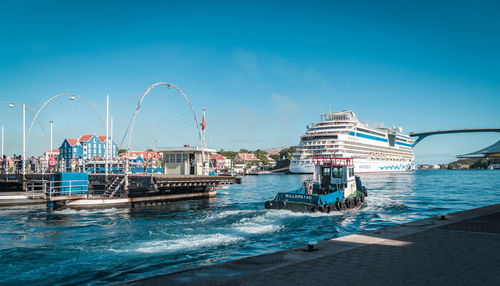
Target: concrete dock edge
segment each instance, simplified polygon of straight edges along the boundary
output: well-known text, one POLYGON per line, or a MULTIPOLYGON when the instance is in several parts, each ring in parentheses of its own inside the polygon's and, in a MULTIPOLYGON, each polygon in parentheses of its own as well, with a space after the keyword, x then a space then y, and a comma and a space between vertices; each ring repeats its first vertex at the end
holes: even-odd
POLYGON ((381 229, 346 236, 320 242, 315 247, 316 251, 306 252, 306 245, 272 253, 245 258, 199 268, 124 283, 124 285, 303 285, 321 284, 326 285, 342 284, 361 285, 500 285, 500 204, 488 206, 415 221, 381 229))

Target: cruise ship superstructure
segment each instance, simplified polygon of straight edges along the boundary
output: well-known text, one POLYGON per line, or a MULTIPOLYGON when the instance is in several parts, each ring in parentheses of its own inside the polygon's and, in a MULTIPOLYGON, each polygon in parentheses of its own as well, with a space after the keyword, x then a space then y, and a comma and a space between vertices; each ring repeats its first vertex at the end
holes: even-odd
POLYGON ((302 136, 296 151, 293 155, 290 165, 290 173, 313 173, 314 168, 313 157, 353 157, 355 172, 360 173, 405 171, 410 169, 414 158, 414 153, 412 148, 413 140, 407 135, 402 132, 402 128, 371 128, 359 122, 353 111, 343 111, 339 112, 330 112, 321 114, 321 121, 307 126, 307 132, 302 136))

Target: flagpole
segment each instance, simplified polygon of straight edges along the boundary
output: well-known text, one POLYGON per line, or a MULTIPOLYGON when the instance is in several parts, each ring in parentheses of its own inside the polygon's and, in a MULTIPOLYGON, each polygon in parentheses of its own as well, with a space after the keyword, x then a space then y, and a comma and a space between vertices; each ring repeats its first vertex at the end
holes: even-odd
POLYGON ((206 125, 205 120, 205 106, 203 109, 202 129, 203 133, 202 146, 202 175, 208 174, 208 172, 206 172, 205 157, 205 151, 206 147, 205 138, 205 129, 206 125))
POLYGON ((108 163, 109 143, 109 94, 107 94, 106 99, 106 132, 105 150, 105 176, 107 180, 108 170, 108 163))
POLYGON ((206 133, 205 129, 206 125, 205 120, 205 115, 206 111, 204 107, 203 109, 203 145, 206 149, 206 136, 205 138, 206 133))

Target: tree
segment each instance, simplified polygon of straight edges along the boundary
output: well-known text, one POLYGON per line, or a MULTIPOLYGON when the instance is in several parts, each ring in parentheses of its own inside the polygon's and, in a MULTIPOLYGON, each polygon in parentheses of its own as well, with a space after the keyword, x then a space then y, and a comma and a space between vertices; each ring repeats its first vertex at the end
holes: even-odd
POLYGON ((268 165, 268 161, 267 154, 269 154, 265 151, 259 150, 259 149, 255 151, 254 154, 263 164, 263 165, 267 166, 268 165))
POLYGON ((221 155, 229 159, 234 160, 238 153, 239 152, 229 151, 224 151, 222 150, 218 153, 221 155))
POLYGON ((127 150, 125 149, 119 149, 118 151, 118 155, 122 154, 127 152, 127 150))
POLYGON ((282 149, 279 153, 280 154, 280 158, 281 160, 288 159, 286 160, 291 160, 293 153, 295 153, 297 148, 297 146, 293 146, 286 148, 282 149))
POLYGON ((286 167, 290 165, 290 161, 292 157, 293 153, 295 153, 297 148, 297 146, 290 146, 292 147, 285 148, 280 151, 278 156, 280 156, 277 159, 275 155, 274 159, 278 162, 276 162, 276 167, 278 168, 282 168, 286 167))

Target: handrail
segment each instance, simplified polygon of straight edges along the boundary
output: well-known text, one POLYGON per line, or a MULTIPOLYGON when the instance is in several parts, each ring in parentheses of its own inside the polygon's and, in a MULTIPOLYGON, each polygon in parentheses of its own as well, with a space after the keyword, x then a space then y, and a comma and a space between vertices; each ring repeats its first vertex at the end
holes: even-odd
POLYGON ((88 197, 88 180, 66 180, 62 181, 47 181, 49 187, 48 195, 46 192, 46 196, 50 198, 53 196, 62 195, 66 195, 71 196, 73 192, 73 194, 86 194, 88 197), (77 190, 73 190, 74 188, 78 188, 77 190))

